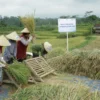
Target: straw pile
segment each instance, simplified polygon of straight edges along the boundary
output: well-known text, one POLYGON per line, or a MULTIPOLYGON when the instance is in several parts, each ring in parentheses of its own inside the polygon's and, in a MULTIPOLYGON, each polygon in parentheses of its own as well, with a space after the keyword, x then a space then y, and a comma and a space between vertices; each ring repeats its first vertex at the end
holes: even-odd
POLYGON ((100 50, 86 51, 74 50, 74 51, 67 53, 61 56, 50 59, 47 60, 50 65, 57 70, 66 72, 71 73, 77 75, 82 75, 87 76, 94 79, 100 79, 100 50))
POLYGON ((59 47, 55 48, 54 48, 46 55, 46 59, 48 59, 59 56, 65 53, 65 49, 63 49, 59 47))
POLYGON ((99 100, 100 94, 97 92, 91 93, 88 89, 81 85, 70 84, 66 83, 66 85, 42 85, 41 84, 39 85, 31 86, 29 87, 18 91, 9 98, 6 99, 8 100, 99 100))

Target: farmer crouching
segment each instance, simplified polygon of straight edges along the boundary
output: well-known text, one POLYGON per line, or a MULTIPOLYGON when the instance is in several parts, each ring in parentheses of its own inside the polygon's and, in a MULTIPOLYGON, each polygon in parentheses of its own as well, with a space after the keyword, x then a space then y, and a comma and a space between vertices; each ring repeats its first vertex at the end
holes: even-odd
POLYGON ((39 57, 39 55, 43 56, 44 57, 48 52, 52 50, 52 46, 49 42, 45 42, 41 45, 35 44, 32 45, 32 48, 33 58, 38 57, 39 57))
POLYGON ((21 32, 22 34, 19 41, 18 40, 17 47, 17 56, 16 56, 18 61, 21 62, 26 59, 26 53, 28 45, 31 41, 32 40, 32 36, 30 36, 30 33, 28 29, 26 28, 24 28, 21 32))
POLYGON ((2 35, 1 37, 0 35, 0 87, 2 85, 3 73, 2 74, 3 70, 2 72, 2 67, 5 67, 6 66, 6 62, 4 60, 2 56, 2 47, 5 46, 10 46, 11 45, 7 39, 2 35))
POLYGON ((4 53, 4 60, 5 60, 7 64, 12 64, 14 59, 16 58, 17 48, 16 40, 17 41, 20 39, 17 33, 15 31, 7 35, 6 36, 8 40, 9 38, 9 43, 10 41, 11 45, 5 48, 4 53))

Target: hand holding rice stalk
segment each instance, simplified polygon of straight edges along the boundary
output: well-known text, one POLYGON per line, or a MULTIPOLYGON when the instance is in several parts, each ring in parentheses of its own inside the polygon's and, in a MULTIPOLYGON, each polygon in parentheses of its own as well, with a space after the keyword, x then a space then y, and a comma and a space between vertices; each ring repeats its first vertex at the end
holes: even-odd
POLYGON ((27 27, 33 37, 34 40, 35 34, 34 36, 35 27, 35 23, 34 16, 32 15, 28 15, 24 17, 20 17, 20 19, 22 23, 24 26, 25 27, 27 27))

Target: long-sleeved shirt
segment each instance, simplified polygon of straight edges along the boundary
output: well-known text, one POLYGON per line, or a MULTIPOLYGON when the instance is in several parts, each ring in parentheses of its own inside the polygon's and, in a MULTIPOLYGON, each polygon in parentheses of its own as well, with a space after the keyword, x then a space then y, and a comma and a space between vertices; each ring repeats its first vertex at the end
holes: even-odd
POLYGON ((16 41, 9 40, 9 41, 11 44, 11 45, 5 48, 4 55, 4 59, 6 62, 10 60, 10 58, 15 57, 16 57, 17 49, 16 41))
POLYGON ((29 37, 29 39, 24 39, 26 38, 22 35, 20 39, 17 43, 17 55, 16 56, 18 60, 20 59, 24 60, 26 57, 26 53, 28 44, 31 42, 32 38, 32 36, 29 37))
POLYGON ((20 38, 20 41, 26 46, 29 44, 32 39, 32 36, 30 36, 29 39, 26 39, 23 37, 20 38))

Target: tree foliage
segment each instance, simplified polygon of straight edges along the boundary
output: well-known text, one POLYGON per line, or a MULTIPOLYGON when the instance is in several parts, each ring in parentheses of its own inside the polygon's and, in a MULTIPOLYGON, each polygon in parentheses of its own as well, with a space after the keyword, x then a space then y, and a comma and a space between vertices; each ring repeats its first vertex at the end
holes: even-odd
MULTIPOLYGON (((91 12, 86 12, 84 16, 83 17, 79 17, 79 15, 71 15, 73 16, 68 15, 64 15, 59 17, 60 18, 76 18, 77 22, 77 24, 86 24, 84 25, 88 24, 92 24, 99 23, 100 22, 100 18, 97 16, 92 14, 92 10, 91 12)), ((13 26, 18 27, 23 27, 23 26, 18 15, 17 17, 11 16, 12 17, 4 16, 5 17, 0 16, 0 27, 15 27, 13 26)), ((35 18, 35 21, 36 29, 39 27, 44 28, 42 27, 48 26, 46 27, 55 26, 56 25, 57 27, 58 21, 57 22, 58 18, 35 18)))

